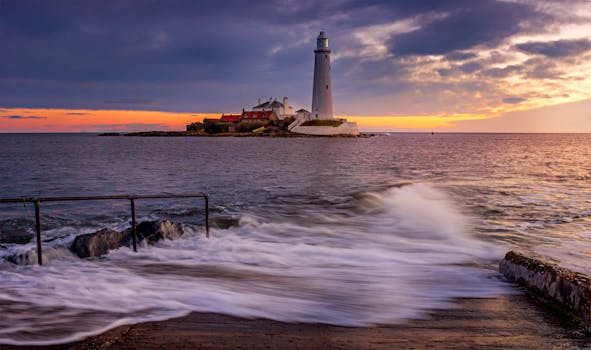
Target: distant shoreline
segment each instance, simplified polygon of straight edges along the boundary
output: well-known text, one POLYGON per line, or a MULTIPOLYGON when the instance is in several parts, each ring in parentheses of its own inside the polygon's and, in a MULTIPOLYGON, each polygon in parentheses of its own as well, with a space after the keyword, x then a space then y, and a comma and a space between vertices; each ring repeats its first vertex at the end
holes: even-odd
POLYGON ((115 132, 102 133, 97 136, 124 136, 147 137, 271 137, 294 138, 319 138, 317 137, 326 138, 326 137, 333 138, 365 138, 373 136, 375 134, 370 134, 362 133, 356 136, 350 135, 331 135, 327 136, 319 135, 307 135, 283 131, 270 133, 255 133, 249 132, 239 133, 239 132, 211 134, 203 133, 196 133, 184 131, 146 131, 144 132, 121 133, 115 132))

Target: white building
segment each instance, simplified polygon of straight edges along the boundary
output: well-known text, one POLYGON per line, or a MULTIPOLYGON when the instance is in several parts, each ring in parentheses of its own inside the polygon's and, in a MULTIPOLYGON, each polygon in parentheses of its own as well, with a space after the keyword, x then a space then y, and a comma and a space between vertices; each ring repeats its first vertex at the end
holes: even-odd
POLYGON ((252 111, 273 111, 277 115, 280 120, 282 120, 288 117, 294 117, 295 115, 293 111, 293 107, 289 106, 289 102, 288 97, 283 97, 283 104, 275 99, 271 98, 267 101, 263 103, 261 99, 258 100, 258 104, 256 106, 252 107, 252 111))
POLYGON ((310 112, 304 109, 301 109, 295 112, 295 118, 298 120, 310 120, 311 118, 310 112))

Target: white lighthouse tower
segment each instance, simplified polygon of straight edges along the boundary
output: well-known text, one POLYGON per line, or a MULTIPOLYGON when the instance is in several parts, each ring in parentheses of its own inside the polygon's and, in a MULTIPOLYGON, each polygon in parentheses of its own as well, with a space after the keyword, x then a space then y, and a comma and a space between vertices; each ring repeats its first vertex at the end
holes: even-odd
POLYGON ((313 85, 313 90, 312 109, 310 115, 311 119, 333 119, 333 100, 332 95, 331 72, 330 55, 331 51, 328 43, 328 39, 324 31, 321 31, 317 39, 317 46, 315 52, 314 78, 313 85))
POLYGON ((343 118, 333 119, 333 103, 331 77, 330 50, 328 43, 328 38, 322 30, 317 38, 317 45, 315 55, 312 108, 311 112, 301 110, 297 112, 295 120, 288 128, 290 132, 309 135, 328 136, 336 136, 341 135, 356 136, 360 135, 356 122, 349 122, 343 118))

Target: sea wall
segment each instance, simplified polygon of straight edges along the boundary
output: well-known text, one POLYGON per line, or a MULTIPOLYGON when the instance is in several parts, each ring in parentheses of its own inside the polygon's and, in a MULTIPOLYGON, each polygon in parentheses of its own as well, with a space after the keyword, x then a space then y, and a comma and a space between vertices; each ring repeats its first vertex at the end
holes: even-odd
POLYGON ((584 274, 576 272, 542 260, 528 257, 518 252, 509 251, 499 265, 499 270, 508 280, 524 286, 529 290, 556 304, 561 308, 566 309, 582 319, 587 333, 591 332, 591 281, 590 277, 584 274))
POLYGON ((345 122, 337 127, 329 126, 297 126, 289 130, 292 132, 309 135, 327 136, 346 135, 351 135, 356 136, 360 134, 356 122, 345 122))

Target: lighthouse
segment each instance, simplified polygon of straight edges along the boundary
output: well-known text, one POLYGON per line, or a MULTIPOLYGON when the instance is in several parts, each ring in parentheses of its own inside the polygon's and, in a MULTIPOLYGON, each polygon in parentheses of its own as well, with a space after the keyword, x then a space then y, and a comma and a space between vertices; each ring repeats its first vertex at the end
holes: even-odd
POLYGON ((314 51, 315 56, 312 107, 311 112, 303 110, 299 110, 296 114, 295 120, 289 125, 288 130, 293 133, 322 136, 330 136, 343 135, 356 136, 360 135, 356 122, 349 122, 344 118, 333 119, 333 103, 331 77, 330 50, 327 37, 325 32, 321 31, 317 38, 317 45, 314 51))
POLYGON ((322 30, 317 38, 317 43, 316 50, 314 50, 315 56, 314 72, 313 91, 312 107, 310 115, 312 119, 333 119, 333 100, 332 95, 331 72, 330 55, 331 51, 328 42, 328 38, 323 30, 322 30))

